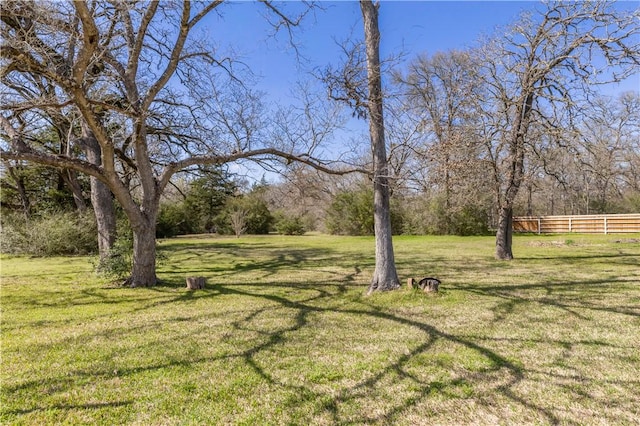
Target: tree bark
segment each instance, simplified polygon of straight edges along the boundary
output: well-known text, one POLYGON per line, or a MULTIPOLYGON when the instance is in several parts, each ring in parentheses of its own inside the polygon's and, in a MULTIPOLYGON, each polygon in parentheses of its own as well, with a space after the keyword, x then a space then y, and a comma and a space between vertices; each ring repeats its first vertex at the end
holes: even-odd
POLYGON ((93 177, 90 178, 91 188, 91 201, 93 206, 95 217, 97 222, 99 254, 101 259, 106 258, 113 247, 116 239, 116 219, 114 206, 111 192, 107 186, 93 177))
POLYGON ((379 3, 375 4, 370 0, 361 0, 360 4, 363 17, 366 49, 369 99, 368 98, 369 125, 374 164, 374 174, 373 178, 374 192, 374 217, 375 251, 376 264, 374 274, 368 292, 393 290, 401 287, 396 271, 393 247, 390 214, 390 193, 388 181, 388 168, 384 130, 382 89, 379 52, 380 34, 378 24, 378 13, 379 3))
POLYGON ((134 287, 150 287, 157 284, 157 278, 155 273, 156 263, 156 246, 155 229, 156 231, 155 216, 152 220, 144 220, 144 222, 132 227, 133 229, 133 262, 131 275, 125 282, 125 284, 134 287))
MULTIPOLYGON (((116 220, 115 209, 112 195, 109 187, 95 177, 90 176, 91 196, 91 200, 97 225, 98 235, 99 260, 103 260, 107 258, 115 242, 116 236, 116 220)), ((91 132, 85 127, 83 130, 83 139, 82 144, 89 162, 99 166, 102 162, 100 145, 91 132)))
POLYGON ((513 205, 518 194, 520 188, 524 179, 525 163, 525 140, 528 133, 531 117, 534 98, 534 88, 533 84, 525 84, 526 91, 522 96, 522 100, 517 105, 515 111, 515 120, 513 128, 509 150, 510 164, 507 183, 504 194, 503 201, 499 208, 498 229, 496 233, 496 258, 504 260, 513 260, 512 243, 512 227, 513 205))
POLYGON ((498 226, 496 234, 496 251, 495 255, 497 259, 506 260, 513 260, 512 245, 512 235, 513 231, 512 226, 513 211, 512 207, 501 207, 499 211, 498 226))

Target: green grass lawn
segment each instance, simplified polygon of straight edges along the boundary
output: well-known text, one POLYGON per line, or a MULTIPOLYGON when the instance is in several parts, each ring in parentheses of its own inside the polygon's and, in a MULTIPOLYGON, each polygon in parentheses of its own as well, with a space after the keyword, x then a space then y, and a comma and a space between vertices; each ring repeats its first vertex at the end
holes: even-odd
POLYGON ((401 424, 637 424, 640 413, 640 236, 595 235, 515 236, 513 262, 494 261, 492 237, 395 237, 397 268, 403 283, 409 277, 436 276, 443 281, 436 296, 408 290, 365 296, 374 263, 372 238, 316 236, 171 239, 158 244, 164 259, 158 270, 162 285, 148 289, 119 288, 93 276, 91 258, 37 258, 1 257, 2 343, 0 424, 268 425, 401 424), (186 275, 206 276, 207 289, 191 292, 183 288, 186 275))

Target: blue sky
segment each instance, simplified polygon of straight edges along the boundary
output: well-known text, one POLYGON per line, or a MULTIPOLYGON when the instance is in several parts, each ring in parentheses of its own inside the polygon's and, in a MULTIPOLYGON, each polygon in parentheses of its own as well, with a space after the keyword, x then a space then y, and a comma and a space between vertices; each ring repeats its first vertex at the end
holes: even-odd
MULTIPOLYGON (((214 16, 202 23, 205 30, 224 51, 229 45, 260 78, 259 88, 273 99, 285 99, 296 80, 308 79, 307 73, 315 67, 323 68, 330 63, 339 64, 339 49, 336 43, 351 37, 362 38, 361 12, 357 1, 326 1, 321 3, 324 9, 306 17, 301 26, 295 30, 294 37, 303 60, 298 62, 293 49, 289 46, 286 34, 281 33, 276 37, 270 37, 272 31, 265 19, 266 8, 254 2, 242 1, 219 8, 221 16, 214 16)), ((529 1, 403 1, 383 0, 380 9, 381 50, 382 56, 403 52, 408 60, 423 52, 431 53, 474 46, 482 35, 492 35, 501 28, 515 22, 522 11, 534 9, 541 2, 529 1)), ((294 13, 302 6, 297 1, 275 3, 294 13)), ((618 7, 629 9, 640 7, 640 0, 616 2, 618 7)), ((638 89, 640 85, 640 76, 625 83, 624 90, 638 89)))

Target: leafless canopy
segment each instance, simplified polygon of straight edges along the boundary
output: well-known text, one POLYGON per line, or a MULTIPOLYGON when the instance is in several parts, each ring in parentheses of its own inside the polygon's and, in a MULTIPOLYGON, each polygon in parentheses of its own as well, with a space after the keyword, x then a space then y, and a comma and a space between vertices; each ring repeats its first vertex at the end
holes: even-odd
MULTIPOLYGON (((259 95, 246 87, 236 62, 213 47, 211 43, 197 34, 197 26, 215 10, 226 6, 221 2, 162 1, 140 2, 113 0, 68 3, 20 1, 2 2, 1 96, 3 108, 1 122, 5 141, 2 145, 2 158, 31 161, 88 174, 106 183, 129 217, 134 231, 134 250, 155 252, 150 246, 153 238, 146 238, 146 248, 136 236, 153 232, 161 195, 175 173, 198 164, 220 164, 250 158, 262 161, 278 158, 300 162, 329 173, 343 173, 314 158, 311 150, 300 151, 267 143, 261 130, 264 121, 259 95), (68 140, 77 138, 83 125, 100 146, 101 164, 94 164, 79 155, 46 152, 31 143, 30 134, 47 124, 45 119, 52 111, 71 118, 68 140)), ((307 4, 285 5, 262 1, 276 31, 285 30, 291 37, 296 26, 311 6, 307 4), (289 6, 294 7, 298 12, 288 12, 289 6)), ((154 261, 137 259, 134 253, 134 285, 153 284, 154 261), (135 262, 139 260, 144 271, 137 275, 135 262)))

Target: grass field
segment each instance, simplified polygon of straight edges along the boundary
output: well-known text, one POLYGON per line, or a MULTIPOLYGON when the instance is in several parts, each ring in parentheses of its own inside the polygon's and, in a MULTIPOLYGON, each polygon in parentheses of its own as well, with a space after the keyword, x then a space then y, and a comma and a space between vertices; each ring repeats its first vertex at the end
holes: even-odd
POLYGON ((2 339, 0 424, 268 425, 451 424, 639 424, 640 411, 640 235, 627 236, 515 236, 513 262, 493 260, 493 237, 396 237, 395 242, 398 271, 404 283, 407 277, 436 276, 442 280, 441 291, 434 296, 406 289, 384 294, 364 295, 374 265, 372 238, 315 236, 172 239, 158 244, 164 259, 158 271, 163 284, 151 289, 118 288, 94 277, 90 258, 1 258, 2 339), (207 289, 191 292, 183 288, 188 275, 206 276, 207 289))

